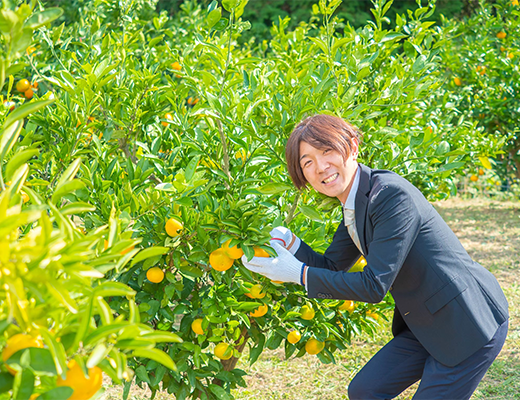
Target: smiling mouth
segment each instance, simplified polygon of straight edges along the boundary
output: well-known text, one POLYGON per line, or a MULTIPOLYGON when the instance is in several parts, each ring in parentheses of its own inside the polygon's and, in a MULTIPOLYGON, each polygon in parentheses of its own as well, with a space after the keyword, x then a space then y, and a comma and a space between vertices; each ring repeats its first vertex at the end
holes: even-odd
POLYGON ((322 181, 323 183, 327 184, 335 180, 339 175, 339 173, 336 173, 326 179, 322 181))

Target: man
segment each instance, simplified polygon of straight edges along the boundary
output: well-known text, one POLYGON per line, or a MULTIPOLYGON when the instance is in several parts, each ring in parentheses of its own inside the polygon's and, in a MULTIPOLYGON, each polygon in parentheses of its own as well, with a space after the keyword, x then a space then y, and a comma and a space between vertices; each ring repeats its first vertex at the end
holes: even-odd
POLYGON ((455 235, 420 191, 405 179, 390 171, 371 169, 357 162, 359 134, 355 128, 340 118, 326 115, 316 115, 301 122, 292 133, 287 143, 286 152, 289 173, 296 187, 301 190, 307 183, 319 192, 339 199, 343 206, 344 220, 338 227, 331 244, 324 255, 320 255, 285 228, 274 228, 272 244, 279 257, 242 259, 247 268, 274 280, 304 284, 310 298, 342 299, 374 303, 380 302, 389 291, 396 303, 392 326, 394 338, 369 361, 349 384, 349 399, 388 399, 396 396, 415 382, 421 380, 414 399, 469 399, 502 347, 508 330, 508 308, 507 301, 497 281, 491 273, 471 259, 455 235), (362 253, 368 264, 362 272, 346 273, 362 253))

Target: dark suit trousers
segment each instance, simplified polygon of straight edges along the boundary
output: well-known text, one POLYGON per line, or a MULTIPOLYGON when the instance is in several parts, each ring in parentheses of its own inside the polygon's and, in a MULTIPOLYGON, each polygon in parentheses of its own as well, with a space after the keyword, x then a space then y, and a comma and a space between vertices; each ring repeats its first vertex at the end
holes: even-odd
POLYGON ((376 354, 360 371, 354 378, 348 388, 349 400, 392 399, 420 379, 419 387, 413 398, 424 400, 456 400, 469 399, 490 366, 498 355, 506 339, 508 328, 508 320, 500 326, 492 339, 474 354, 454 367, 445 366, 434 359, 417 340, 411 331, 407 329, 395 337, 376 354))

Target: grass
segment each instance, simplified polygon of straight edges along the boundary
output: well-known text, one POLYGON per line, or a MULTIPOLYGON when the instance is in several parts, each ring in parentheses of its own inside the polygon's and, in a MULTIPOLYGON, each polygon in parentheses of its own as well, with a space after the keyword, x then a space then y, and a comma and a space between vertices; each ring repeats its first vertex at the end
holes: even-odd
MULTIPOLYGON (((520 399, 520 202, 500 202, 487 199, 473 199, 467 200, 453 199, 433 204, 454 231, 474 260, 479 262, 495 274, 506 294, 510 307, 510 323, 509 334, 503 349, 473 395, 472 400, 509 399, 520 399)), ((348 383, 362 367, 385 343, 391 339, 390 324, 383 321, 379 333, 374 337, 359 337, 346 352, 336 353, 337 364, 324 365, 319 362, 316 357, 307 355, 301 358, 285 360, 283 350, 265 351, 253 366, 241 361, 238 366, 249 374, 246 378, 247 387, 234 391, 234 398, 242 400, 300 400, 305 399, 320 400, 347 399, 347 391, 348 383)), ((122 386, 113 386, 107 382, 105 400, 121 399, 122 386)), ((134 386, 128 399, 143 400, 150 398, 150 392, 134 386)), ((401 394, 397 399, 407 400, 412 398, 416 388, 416 384, 401 394)), ((161 400, 175 398, 165 393, 159 393, 155 399, 161 400)))

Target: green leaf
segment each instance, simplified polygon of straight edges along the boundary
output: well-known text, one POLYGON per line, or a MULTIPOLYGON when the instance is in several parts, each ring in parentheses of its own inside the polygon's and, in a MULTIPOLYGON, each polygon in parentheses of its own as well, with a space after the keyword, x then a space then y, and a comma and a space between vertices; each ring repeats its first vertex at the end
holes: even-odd
POLYGON ((86 363, 86 367, 88 368, 92 368, 97 365, 109 354, 112 349, 111 347, 107 347, 104 343, 99 343, 92 351, 86 363))
POLYGON ((293 186, 286 183, 278 182, 270 182, 256 189, 261 193, 264 194, 278 194, 291 189, 293 188, 293 186))
POLYGON ((71 313, 76 314, 78 311, 77 303, 75 301, 70 295, 67 289, 60 283, 56 280, 51 281, 47 281, 46 285, 49 291, 55 298, 59 302, 65 306, 71 313))
POLYGON ((51 203, 55 204, 64 196, 77 190, 83 189, 87 186, 84 182, 78 179, 74 179, 70 181, 65 182, 58 187, 54 192, 51 198, 51 203))
POLYGON ((436 172, 437 173, 438 173, 451 170, 460 168, 464 166, 466 164, 463 162, 454 162, 452 163, 444 164, 439 167, 436 172))
POLYGON ((89 345, 95 343, 99 340, 105 337, 106 338, 111 335, 120 333, 124 329, 130 326, 134 325, 127 322, 122 323, 115 323, 108 325, 100 327, 93 332, 84 339, 84 345, 89 345))
POLYGON ((11 181, 10 189, 11 193, 18 193, 21 187, 24 185, 27 178, 29 172, 29 168, 27 164, 23 164, 19 169, 14 172, 11 181))
POLYGON ((41 217, 42 213, 41 211, 24 211, 24 212, 17 214, 9 216, 0 220, 0 237, 5 236, 9 234, 17 228, 22 226, 33 222, 37 220, 41 217))
POLYGON ((132 266, 139 262, 148 258, 158 256, 156 255, 161 255, 166 254, 169 250, 169 248, 163 247, 151 247, 143 250, 136 255, 132 261, 131 266, 132 266))
POLYGON ((322 222, 323 220, 320 214, 314 207, 308 206, 300 206, 300 211, 307 217, 313 220, 318 222, 322 222))
POLYGON ((154 348, 155 349, 143 349, 135 350, 132 354, 132 356, 137 357, 147 358, 155 361, 163 365, 169 369, 174 371, 178 371, 175 364, 169 355, 162 351, 154 348))
POLYGON ((64 387, 57 387, 50 390, 44 393, 37 397, 37 400, 55 400, 59 399, 62 400, 66 400, 70 397, 71 397, 74 392, 73 388, 66 386, 62 386, 64 387))
POLYGON ((191 159, 186 168, 185 175, 186 182, 190 182, 191 181, 193 177, 200 158, 200 156, 196 156, 191 159))
POLYGON ((67 369, 67 362, 66 353, 63 345, 61 342, 57 342, 53 335, 45 328, 40 328, 39 331, 53 358, 56 369, 57 374, 60 375, 67 369))
POLYGON ((218 8, 213 10, 208 14, 206 18, 206 22, 208 26, 208 29, 210 29, 217 23, 218 23, 221 17, 221 9, 220 7, 218 8))
POLYGON ((136 292, 128 286, 120 282, 105 282, 94 288, 93 296, 107 297, 110 296, 128 296, 132 297, 135 296, 136 292))
POLYGON ((222 5, 226 11, 231 12, 236 6, 238 2, 238 0, 223 0, 222 3, 222 5))
POLYGON ((91 212, 96 210, 96 207, 90 204, 82 202, 74 202, 66 205, 60 209, 60 212, 64 215, 69 215, 78 214, 86 212, 91 212))
POLYGON ((215 384, 210 384, 209 387, 210 391, 220 400, 230 400, 231 398, 229 395, 222 387, 215 384))
POLYGON ((33 157, 39 154, 39 149, 28 149, 26 150, 18 151, 9 161, 6 166, 5 173, 5 180, 8 181, 11 179, 13 173, 23 164, 33 157))
POLYGON ((145 339, 149 339, 157 343, 161 342, 182 343, 183 341, 179 336, 173 333, 161 331, 156 331, 154 332, 153 332, 141 335, 141 338, 145 339))
POLYGON ((7 153, 10 151, 16 142, 19 136, 23 126, 23 120, 20 120, 7 127, 2 133, 0 137, 0 161, 2 161, 7 153))
POLYGON ((9 114, 4 123, 4 128, 8 127, 16 122, 21 120, 27 116, 51 104, 56 100, 53 99, 48 99, 44 100, 40 100, 32 101, 28 103, 24 103, 21 107, 17 108, 11 113, 9 114))
POLYGON ((35 377, 33 372, 28 369, 24 369, 16 374, 13 389, 13 400, 28 400, 33 392, 34 388, 35 377))
POLYGON ((2 372, 4 373, 0 373, 0 394, 4 393, 12 389, 14 378, 9 372, 2 372))
POLYGON ((56 375, 56 369, 53 358, 51 353, 48 349, 38 348, 29 348, 27 349, 23 349, 17 352, 11 356, 7 362, 9 364, 16 364, 21 365, 22 363, 21 359, 26 350, 28 353, 29 366, 32 370, 40 375, 52 376, 56 375))
POLYGON ((8 9, 2 9, 0 12, 0 31, 6 34, 6 35, 10 34, 12 29, 15 24, 19 22, 19 19, 15 12, 12 11, 8 9))
POLYGON ((73 179, 74 177, 77 173, 80 167, 82 161, 81 158, 78 158, 72 162, 63 173, 57 183, 56 187, 56 191, 59 190, 60 186, 73 179))
POLYGON ((56 7, 48 8, 43 11, 34 14, 25 22, 24 27, 31 28, 29 29, 35 30, 55 20, 60 17, 63 13, 63 9, 56 7))
POLYGON ((443 155, 450 151, 450 144, 446 141, 441 141, 437 147, 435 153, 437 155, 443 155))

